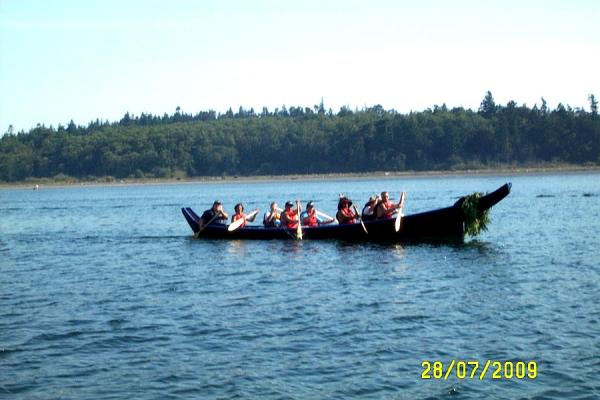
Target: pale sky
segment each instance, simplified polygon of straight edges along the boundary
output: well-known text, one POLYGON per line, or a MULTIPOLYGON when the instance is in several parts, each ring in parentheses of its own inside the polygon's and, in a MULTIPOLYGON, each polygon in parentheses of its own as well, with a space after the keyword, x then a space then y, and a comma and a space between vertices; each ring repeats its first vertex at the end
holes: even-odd
POLYGON ((0 0, 0 135, 12 124, 15 131, 28 130, 38 123, 55 126, 73 121, 84 126, 94 119, 117 121, 126 113, 172 114, 178 105, 187 114, 210 109, 222 112, 252 107, 259 112, 265 105, 272 111, 281 105, 311 107, 324 99, 325 107, 337 112, 344 104, 352 109, 378 105, 401 112, 420 111, 437 104, 477 109, 488 89, 500 105, 512 100, 531 107, 543 97, 553 109, 559 102, 589 110, 588 95, 593 92, 600 99, 600 0, 529 1, 525 0, 379 1, 283 1, 103 0, 99 1, 35 0, 0 0))

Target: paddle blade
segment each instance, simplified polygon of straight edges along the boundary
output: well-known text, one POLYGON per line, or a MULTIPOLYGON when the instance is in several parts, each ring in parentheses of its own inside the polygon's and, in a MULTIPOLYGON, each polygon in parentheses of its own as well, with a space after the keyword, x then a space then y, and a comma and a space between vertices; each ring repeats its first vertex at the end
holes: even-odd
POLYGON ((228 226, 228 231, 230 232, 235 230, 241 226, 244 222, 246 220, 243 218, 241 218, 232 223, 228 226))
POLYGON ((297 240, 301 240, 303 239, 303 235, 302 231, 300 213, 300 206, 299 202, 296 202, 297 206, 298 216, 298 222, 296 236, 297 240))
POLYGON ((324 218, 332 220, 334 220, 334 218, 324 213, 319 211, 320 210, 316 210, 316 214, 321 217, 324 218))
POLYGON ((401 219, 403 215, 403 205, 405 194, 403 191, 400 196, 400 200, 399 201, 400 207, 396 216, 395 225, 395 232, 399 232, 401 224, 401 219))
POLYGON ((246 216, 245 218, 239 219, 232 223, 228 226, 228 231, 230 232, 235 230, 242 226, 246 220, 253 218, 258 212, 258 210, 255 210, 246 216))
POLYGON ((395 221, 395 231, 398 232, 399 232, 401 224, 402 213, 401 210, 397 213, 395 221))

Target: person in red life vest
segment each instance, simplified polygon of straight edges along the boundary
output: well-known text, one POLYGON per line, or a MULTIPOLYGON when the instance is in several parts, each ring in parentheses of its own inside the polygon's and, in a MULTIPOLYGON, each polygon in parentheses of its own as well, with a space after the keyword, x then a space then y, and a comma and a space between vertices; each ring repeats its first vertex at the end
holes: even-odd
POLYGON ((239 203, 234 206, 235 213, 231 218, 231 222, 234 222, 240 219, 244 219, 244 221, 241 226, 241 227, 245 227, 246 226, 246 222, 253 222, 256 216, 256 213, 253 214, 252 217, 248 218, 246 216, 243 211, 244 211, 244 207, 242 203, 239 203))
POLYGON ((298 227, 299 217, 298 218, 299 213, 299 209, 292 209, 293 205, 291 201, 286 201, 284 210, 280 216, 281 225, 279 226, 290 229, 295 229, 298 227))
POLYGON ((335 221, 334 219, 324 220, 317 215, 317 211, 314 207, 314 201, 309 201, 306 206, 306 210, 300 214, 302 225, 310 227, 315 227, 321 225, 329 224, 335 221))
POLYGON ((337 221, 338 219, 339 224, 351 224, 355 223, 360 216, 351 208, 352 204, 351 200, 344 196, 340 198, 338 205, 338 211, 336 215, 337 221))
POLYGON ((389 192, 381 192, 381 201, 377 204, 376 211, 376 219, 392 219, 395 212, 402 207, 402 203, 392 203, 389 198, 389 192))

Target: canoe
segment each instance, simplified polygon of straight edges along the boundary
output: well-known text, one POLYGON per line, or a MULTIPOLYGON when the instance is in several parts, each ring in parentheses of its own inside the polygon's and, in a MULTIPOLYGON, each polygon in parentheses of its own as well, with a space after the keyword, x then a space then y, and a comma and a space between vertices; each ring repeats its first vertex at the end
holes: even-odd
MULTIPOLYGON (((394 242, 463 240, 465 235, 465 215, 461 207, 466 197, 461 197, 454 205, 444 208, 403 216, 399 232, 395 228, 395 219, 388 219, 373 221, 365 221, 366 233, 360 223, 344 225, 333 224, 314 227, 302 227, 304 240, 338 239, 352 241, 367 241, 394 242)), ((200 238, 247 240, 266 240, 283 239, 292 240, 296 239, 296 229, 274 228, 266 228, 262 226, 248 226, 229 232, 226 225, 209 225, 199 234, 200 238)), ((481 212, 489 209, 507 196, 511 189, 511 183, 507 183, 496 190, 479 198, 477 209, 481 212)), ((181 210, 193 232, 197 232, 199 228, 198 222, 200 218, 191 208, 184 206, 181 210)))

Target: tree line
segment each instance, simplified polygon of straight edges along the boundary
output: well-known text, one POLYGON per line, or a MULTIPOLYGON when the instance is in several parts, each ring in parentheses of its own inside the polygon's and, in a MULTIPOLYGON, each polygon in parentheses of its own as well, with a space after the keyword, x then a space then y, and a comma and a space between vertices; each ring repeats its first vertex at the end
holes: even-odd
POLYGON ((55 128, 39 125, 27 132, 14 133, 10 128, 0 139, 0 181, 12 182, 41 178, 69 177, 91 181, 101 177, 128 178, 173 178, 205 176, 233 176, 419 170, 439 170, 556 163, 600 165, 600 123, 597 100, 589 95, 590 111, 560 104, 552 111, 543 100, 531 108, 511 101, 504 105, 497 105, 488 91, 478 110, 438 106, 422 111, 403 114, 377 106, 356 110, 343 107, 336 113, 320 104, 313 107, 284 107, 270 111, 265 107, 259 112, 240 107, 237 113, 230 109, 222 115, 211 110, 192 114, 182 113, 179 106, 172 115, 127 114, 118 122, 93 121, 86 126, 78 126, 73 123, 55 128))

